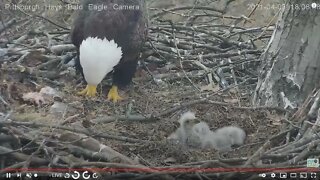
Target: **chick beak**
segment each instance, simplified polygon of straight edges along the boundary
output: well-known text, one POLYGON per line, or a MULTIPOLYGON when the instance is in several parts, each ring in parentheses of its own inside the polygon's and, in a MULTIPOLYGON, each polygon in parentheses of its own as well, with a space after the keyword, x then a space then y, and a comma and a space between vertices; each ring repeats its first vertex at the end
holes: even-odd
POLYGON ((200 121, 196 119, 191 119, 193 120, 189 120, 186 124, 188 124, 189 127, 193 127, 194 125, 199 123, 200 121))
POLYGON ((200 123, 200 120, 196 119, 193 119, 192 122, 193 124, 197 124, 200 123))

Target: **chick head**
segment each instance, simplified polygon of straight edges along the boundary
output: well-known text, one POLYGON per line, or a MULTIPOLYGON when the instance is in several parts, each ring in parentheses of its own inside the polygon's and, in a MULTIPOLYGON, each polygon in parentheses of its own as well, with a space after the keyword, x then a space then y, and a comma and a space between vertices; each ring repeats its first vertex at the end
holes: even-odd
POLYGON ((195 115, 196 114, 190 111, 186 111, 188 112, 183 113, 180 118, 179 121, 180 125, 182 126, 185 122, 187 120, 191 120, 196 119, 195 115))
POLYGON ((192 129, 194 126, 195 125, 201 122, 199 121, 201 120, 195 119, 187 119, 183 122, 182 126, 188 129, 192 129))

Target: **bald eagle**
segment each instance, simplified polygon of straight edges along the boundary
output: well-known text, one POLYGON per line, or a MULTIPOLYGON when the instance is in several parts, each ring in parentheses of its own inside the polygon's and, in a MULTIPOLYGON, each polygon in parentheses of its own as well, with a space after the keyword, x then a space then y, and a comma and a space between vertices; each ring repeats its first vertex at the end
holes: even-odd
POLYGON ((82 74, 87 84, 86 88, 78 94, 92 97, 96 95, 96 90, 97 86, 104 78, 107 74, 112 73, 112 77, 113 83, 107 97, 114 102, 122 99, 118 93, 118 87, 123 88, 131 82, 136 70, 139 56, 146 37, 147 27, 147 23, 145 13, 145 4, 144 0, 83 0, 82 4, 82 8, 76 18, 72 29, 71 36, 72 43, 77 47, 77 56, 75 64, 76 70, 82 74))

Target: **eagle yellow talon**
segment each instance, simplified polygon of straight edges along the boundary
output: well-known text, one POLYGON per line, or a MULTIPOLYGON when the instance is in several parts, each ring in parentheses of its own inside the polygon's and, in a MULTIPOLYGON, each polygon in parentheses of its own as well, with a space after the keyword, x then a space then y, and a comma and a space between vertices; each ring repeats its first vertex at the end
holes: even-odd
POLYGON ((121 98, 118 93, 118 89, 117 86, 111 86, 113 87, 109 90, 108 97, 107 96, 108 100, 110 100, 114 102, 114 103, 120 101, 118 100, 122 100, 122 96, 121 98))
POLYGON ((85 89, 79 92, 78 95, 84 95, 89 97, 93 97, 96 96, 96 92, 97 92, 96 90, 97 86, 93 85, 87 85, 85 89))

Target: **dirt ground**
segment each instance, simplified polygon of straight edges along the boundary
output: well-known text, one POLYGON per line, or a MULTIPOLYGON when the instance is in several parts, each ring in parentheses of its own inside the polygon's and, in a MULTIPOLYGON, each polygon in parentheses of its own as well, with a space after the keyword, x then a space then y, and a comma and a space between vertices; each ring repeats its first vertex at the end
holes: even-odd
MULTIPOLYGON (((53 80, 36 75, 32 76, 22 70, 5 70, 5 64, 0 62, 1 66, 0 77, 0 96, 11 105, 0 104, 0 112, 5 113, 12 110, 12 118, 18 121, 24 121, 44 123, 49 125, 60 124, 69 119, 63 126, 86 129, 86 123, 108 116, 116 116, 125 115, 128 111, 132 114, 140 114, 145 115, 158 114, 170 109, 203 97, 210 97, 210 100, 228 103, 234 106, 248 107, 254 86, 239 86, 239 88, 232 88, 224 92, 213 89, 199 91, 193 86, 206 87, 207 81, 205 77, 191 79, 194 86, 184 77, 169 79, 163 79, 163 83, 156 83, 144 68, 140 66, 131 86, 121 91, 124 100, 115 104, 106 100, 106 95, 110 87, 110 78, 105 79, 102 86, 98 88, 99 95, 95 98, 85 98, 75 94, 85 86, 80 83, 81 77, 74 74, 72 70, 63 72, 56 67, 56 73, 65 73, 53 80), (23 100, 23 94, 30 92, 37 92, 44 86, 49 86, 60 92, 62 97, 54 100, 50 100, 39 106, 23 100), (62 117, 59 115, 50 113, 50 109, 55 101, 59 101, 67 105, 67 110, 62 117)), ((148 143, 134 143, 102 138, 98 140, 117 151, 133 159, 137 158, 145 164, 152 166, 160 166, 177 165, 183 163, 225 158, 238 158, 251 156, 266 140, 280 131, 280 116, 277 112, 264 109, 241 109, 227 106, 203 103, 198 103, 193 105, 181 108, 158 119, 144 122, 125 120, 117 120, 99 124, 90 123, 88 129, 98 132, 103 132, 111 135, 120 136, 149 141, 148 143), (214 150, 181 150, 181 148, 167 143, 166 139, 178 126, 178 120, 181 114, 188 110, 195 112, 196 117, 208 123, 212 130, 229 125, 234 125, 243 128, 248 134, 244 145, 227 153, 219 153, 214 150)), ((46 62, 46 58, 38 54, 34 53, 24 60, 23 65, 31 68, 46 62)), ((10 29, 10 39, 24 34, 25 30, 42 24, 42 22, 32 22, 15 29, 10 29)), ((169 72, 182 72, 178 69, 168 70, 162 67, 150 68, 153 75, 169 72)), ((8 57, 10 62, 16 61, 16 55, 8 57)), ((37 130, 43 133, 47 131, 47 127, 37 130)), ((9 37, 1 37, 2 42, 9 37)), ((48 30, 52 29, 52 25, 48 25, 48 30)))

